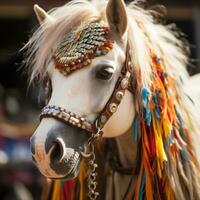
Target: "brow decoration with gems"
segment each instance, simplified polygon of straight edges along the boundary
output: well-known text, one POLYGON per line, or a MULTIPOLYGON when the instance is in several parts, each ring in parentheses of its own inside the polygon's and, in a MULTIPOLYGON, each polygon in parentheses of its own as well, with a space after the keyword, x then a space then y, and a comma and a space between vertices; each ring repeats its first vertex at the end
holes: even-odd
POLYGON ((97 22, 93 22, 86 25, 82 28, 75 31, 70 32, 59 45, 56 51, 54 58, 56 68, 63 74, 66 76, 72 73, 78 69, 80 69, 87 66, 91 63, 93 58, 105 55, 112 49, 114 41, 111 39, 110 34, 109 28, 104 26, 102 23, 97 22))

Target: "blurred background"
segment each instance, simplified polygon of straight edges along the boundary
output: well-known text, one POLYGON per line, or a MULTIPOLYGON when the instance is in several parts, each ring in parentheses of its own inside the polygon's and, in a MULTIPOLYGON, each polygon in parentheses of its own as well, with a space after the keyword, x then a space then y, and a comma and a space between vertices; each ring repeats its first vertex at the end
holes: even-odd
MULTIPOLYGON (((38 101, 39 87, 38 85, 27 90, 27 78, 20 67, 24 56, 19 51, 27 41, 32 32, 38 27, 32 8, 35 2, 47 10, 62 5, 67 2, 63 0, 8 0, 0 0, 0 178, 0 200, 28 200, 39 199, 44 181, 42 177, 37 170, 31 161, 31 157, 29 147, 29 139, 35 128, 38 122, 38 114, 42 106, 40 101, 38 101)), ((192 54, 191 55, 192 66, 188 69, 191 75, 200 72, 200 40, 200 0, 152 0, 147 3, 151 5, 158 4, 162 4, 167 7, 167 15, 166 22, 175 23, 185 34, 191 45, 192 54)))

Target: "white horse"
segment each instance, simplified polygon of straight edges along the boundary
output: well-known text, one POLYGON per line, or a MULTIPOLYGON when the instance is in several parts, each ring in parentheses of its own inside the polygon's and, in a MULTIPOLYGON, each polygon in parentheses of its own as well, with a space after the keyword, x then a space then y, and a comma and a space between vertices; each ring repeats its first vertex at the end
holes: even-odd
MULTIPOLYGON (((155 199, 200 200, 200 170, 195 148, 199 146, 199 111, 198 103, 192 95, 189 76, 185 68, 188 63, 188 46, 180 38, 178 32, 173 32, 169 26, 165 26, 157 22, 158 13, 152 10, 145 10, 133 2, 126 6, 122 0, 97 1, 73 0, 65 5, 54 9, 47 13, 35 4, 34 9, 41 26, 34 34, 25 47, 28 48, 27 65, 29 65, 30 83, 37 77, 37 81, 43 81, 45 77, 49 77, 50 98, 41 115, 41 121, 39 125, 31 139, 31 144, 33 157, 41 173, 48 178, 61 180, 77 178, 69 188, 70 181, 65 182, 66 199, 80 199, 87 198, 87 191, 90 199, 155 199), (95 138, 100 147, 96 156, 99 166, 98 187, 96 188, 95 158, 92 145, 95 138), (79 167, 85 157, 89 157, 88 172, 84 167, 79 167), (88 174, 88 189, 84 183, 88 174)), ((55 187, 53 199, 60 198, 55 187)), ((195 80, 199 83, 199 77, 195 80)))

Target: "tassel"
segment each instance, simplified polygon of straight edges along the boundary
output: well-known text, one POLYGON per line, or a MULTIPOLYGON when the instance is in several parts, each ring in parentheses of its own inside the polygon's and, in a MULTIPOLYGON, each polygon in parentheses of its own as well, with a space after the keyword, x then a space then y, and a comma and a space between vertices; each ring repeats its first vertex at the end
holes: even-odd
POLYGON ((65 182, 64 187, 65 196, 65 200, 71 200, 72 199, 73 191, 75 184, 75 180, 69 180, 65 182))
POLYGON ((84 199, 84 194, 88 193, 85 191, 85 184, 84 182, 87 176, 86 174, 87 168, 86 170, 86 166, 83 162, 82 165, 81 164, 78 180, 80 185, 79 200, 84 200, 85 198, 84 199))
POLYGON ((54 184, 54 189, 53 193, 52 200, 65 200, 64 197, 63 184, 59 181, 56 180, 54 184))

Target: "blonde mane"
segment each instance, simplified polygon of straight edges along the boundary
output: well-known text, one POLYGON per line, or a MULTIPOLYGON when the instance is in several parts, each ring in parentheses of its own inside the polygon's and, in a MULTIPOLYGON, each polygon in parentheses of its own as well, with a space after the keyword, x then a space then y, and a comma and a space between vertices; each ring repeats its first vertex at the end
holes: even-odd
MULTIPOLYGON (((152 68, 150 60, 151 60, 149 49, 153 50, 157 55, 161 57, 163 63, 168 74, 174 79, 177 102, 178 102, 176 106, 178 110, 182 115, 184 127, 186 127, 190 132, 191 141, 198 141, 200 129, 200 117, 197 113, 196 109, 200 110, 196 102, 190 100, 192 97, 185 94, 184 87, 190 79, 186 67, 189 63, 188 56, 188 46, 179 38, 180 34, 177 32, 172 30, 170 26, 165 26, 157 21, 156 18, 157 13, 152 10, 144 10, 137 1, 127 5, 128 25, 128 43, 130 47, 130 54, 133 66, 133 74, 138 70, 141 74, 141 82, 143 86, 147 86, 151 85, 151 78, 152 68)), ((52 57, 58 45, 65 35, 85 23, 96 20, 106 20, 105 9, 106 9, 107 1, 101 0, 95 0, 91 2, 84 0, 73 0, 65 5, 49 11, 49 14, 54 20, 50 22, 46 20, 42 25, 33 35, 25 47, 28 50, 26 55, 27 59, 26 61, 30 75, 30 83, 36 78, 40 81, 42 80, 47 72, 52 66, 52 57)), ((176 199, 186 200, 188 196, 184 196, 185 192, 182 186, 180 186, 181 182, 177 174, 177 170, 173 165, 168 168, 168 174, 176 199)), ((200 178, 199 171, 195 169, 193 162, 190 162, 190 168, 194 171, 185 175, 187 179, 188 190, 194 190, 190 194, 191 199, 194 192, 196 196, 200 200, 200 178)), ((198 143, 193 145, 199 147, 200 143, 198 143)))

